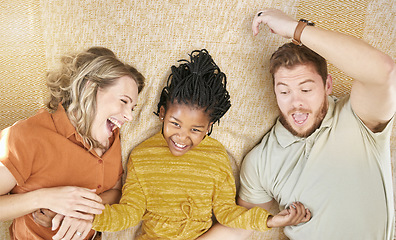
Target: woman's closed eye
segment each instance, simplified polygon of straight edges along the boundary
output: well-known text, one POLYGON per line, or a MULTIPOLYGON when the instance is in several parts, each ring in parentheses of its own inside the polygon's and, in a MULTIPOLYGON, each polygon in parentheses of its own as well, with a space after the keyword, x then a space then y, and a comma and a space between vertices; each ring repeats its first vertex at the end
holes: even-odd
POLYGON ((278 91, 280 92, 279 93, 283 95, 285 95, 289 93, 291 91, 284 89, 286 90, 283 89, 278 91))

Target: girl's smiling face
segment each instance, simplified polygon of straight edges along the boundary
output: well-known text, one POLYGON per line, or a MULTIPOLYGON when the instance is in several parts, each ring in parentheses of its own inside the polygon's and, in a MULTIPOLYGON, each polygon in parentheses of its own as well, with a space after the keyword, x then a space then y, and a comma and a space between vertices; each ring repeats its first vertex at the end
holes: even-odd
POLYGON ((174 102, 176 103, 168 103, 168 107, 166 113, 164 107, 161 107, 159 115, 161 122, 163 122, 163 135, 168 145, 170 152, 175 156, 181 156, 198 145, 204 139, 212 124, 209 118, 209 114, 201 108, 196 108, 185 104, 181 104, 174 102))

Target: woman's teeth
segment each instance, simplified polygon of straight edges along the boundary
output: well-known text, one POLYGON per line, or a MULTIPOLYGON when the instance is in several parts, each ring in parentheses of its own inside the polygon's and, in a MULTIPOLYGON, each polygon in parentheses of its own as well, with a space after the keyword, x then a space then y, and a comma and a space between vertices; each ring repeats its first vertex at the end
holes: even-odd
POLYGON ((113 131, 116 127, 121 128, 122 124, 121 122, 114 118, 109 118, 108 120, 115 125, 112 130, 113 131))

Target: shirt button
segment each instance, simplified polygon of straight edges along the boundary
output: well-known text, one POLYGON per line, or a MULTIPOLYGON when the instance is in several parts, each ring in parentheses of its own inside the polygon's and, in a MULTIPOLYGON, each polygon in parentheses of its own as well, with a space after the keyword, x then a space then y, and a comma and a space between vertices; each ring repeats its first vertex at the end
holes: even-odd
POLYGON ((99 159, 98 162, 100 164, 104 163, 103 162, 103 160, 99 159))
POLYGON ((98 184, 97 188, 101 188, 103 186, 99 185, 98 184))

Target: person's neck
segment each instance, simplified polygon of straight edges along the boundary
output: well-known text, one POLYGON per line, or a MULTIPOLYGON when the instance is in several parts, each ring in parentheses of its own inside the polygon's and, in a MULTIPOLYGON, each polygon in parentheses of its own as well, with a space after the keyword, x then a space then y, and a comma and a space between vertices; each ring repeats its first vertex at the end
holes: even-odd
POLYGON ((99 157, 103 156, 103 154, 107 151, 105 149, 101 148, 94 148, 94 150, 97 154, 99 157))
POLYGON ((109 139, 105 139, 107 140, 100 142, 101 146, 99 147, 94 148, 94 150, 98 155, 100 158, 109 148, 109 139))

